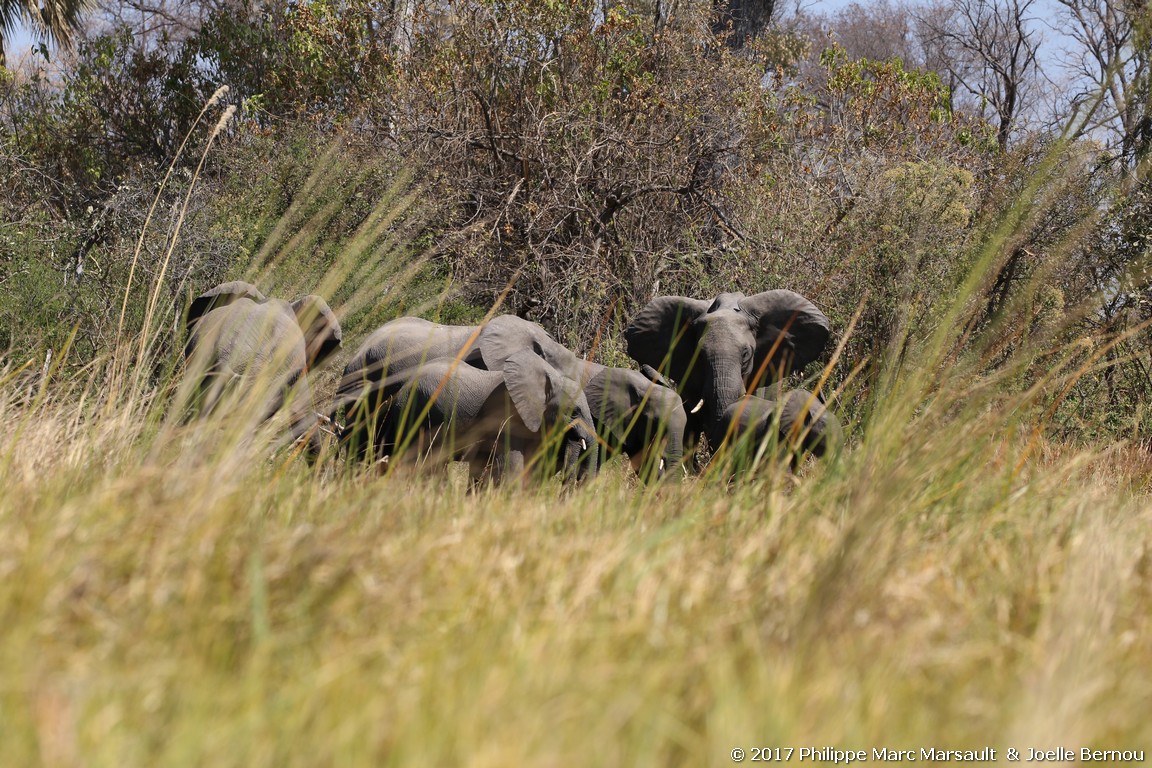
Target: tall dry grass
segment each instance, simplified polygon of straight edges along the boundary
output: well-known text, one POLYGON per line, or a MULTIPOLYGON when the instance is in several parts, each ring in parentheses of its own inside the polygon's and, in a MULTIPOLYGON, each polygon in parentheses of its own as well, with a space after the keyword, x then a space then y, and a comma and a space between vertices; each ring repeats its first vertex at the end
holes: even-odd
MULTIPOLYGON (((1152 742, 1146 706, 1152 691, 1150 459, 1129 445, 1074 449, 1043 440, 1043 394, 1057 391, 1084 368, 1045 338, 1034 339, 1026 359, 1048 355, 1050 374, 1030 387, 1006 386, 1025 366, 982 369, 979 338, 958 349, 982 275, 977 274, 939 314, 909 319, 908 349, 894 351, 851 431, 851 449, 794 477, 775 463, 729 484, 724 471, 644 488, 615 463, 594 482, 571 490, 552 483, 471 491, 452 476, 347 471, 331 456, 312 466, 277 444, 277 428, 235 418, 187 422, 174 395, 179 376, 121 376, 113 358, 77 376, 50 375, 35 382, 9 365, 0 376, 0 715, 2 765, 728 765, 733 747, 1139 748, 1152 742)), ((410 198, 388 195, 324 287, 358 280, 363 302, 413 268, 383 252, 390 212, 410 198), (391 265, 364 280, 365 263, 391 265)), ((259 277, 307 245, 308 222, 287 223, 257 265, 259 277)), ((1002 238, 973 261, 985 274, 995 266, 1002 238)))
POLYGON ((95 416, 64 395, 17 407, 6 386, 0 420, 19 439, 5 448, 0 523, 2 663, 0 762, 11 765, 194 764, 727 764, 732 746, 1132 746, 1148 744, 1149 576, 1150 513, 1142 483, 1149 462, 1128 448, 1094 454, 1042 450, 1016 471, 1027 441, 1004 434, 995 415, 966 429, 911 429, 901 449, 881 456, 860 445, 836 465, 810 467, 797 482, 772 472, 729 488, 705 478, 641 489, 617 465, 588 487, 565 493, 555 486, 473 492, 439 475, 377 477, 308 466, 248 441, 206 449, 208 426, 192 425, 184 439, 157 443, 134 417, 95 416))

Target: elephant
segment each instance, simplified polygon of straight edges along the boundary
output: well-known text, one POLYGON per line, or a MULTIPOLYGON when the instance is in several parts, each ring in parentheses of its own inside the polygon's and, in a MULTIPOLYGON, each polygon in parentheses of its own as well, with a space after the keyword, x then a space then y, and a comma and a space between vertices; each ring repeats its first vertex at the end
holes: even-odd
POLYGON ((584 389, 601 443, 604 460, 619 451, 628 457, 634 470, 644 479, 658 478, 668 472, 678 472, 683 456, 683 437, 687 419, 680 396, 674 390, 653 381, 644 373, 628 369, 590 364, 593 372, 584 389))
POLYGON ((724 435, 725 409, 763 381, 772 381, 804 368, 820 356, 830 336, 830 321, 811 301, 792 291, 777 289, 746 296, 741 293, 721 293, 712 302, 678 296, 665 296, 654 299, 634 317, 624 332, 629 357, 675 381, 689 413, 688 433, 691 438, 706 433, 712 446, 719 445, 724 435))
POLYGON ((479 480, 490 466, 495 481, 510 475, 523 477, 528 468, 551 475, 558 468, 569 478, 595 474, 595 465, 580 461, 595 442, 589 405, 579 388, 531 350, 523 350, 506 358, 500 370, 483 370, 451 357, 436 358, 414 368, 395 396, 395 401, 382 421, 384 440, 393 451, 389 461, 428 459, 435 462, 467 461, 473 481, 479 480))
POLYGON ((329 359, 341 347, 342 333, 337 317, 321 296, 309 295, 290 303, 266 297, 249 283, 231 282, 213 288, 193 300, 186 318, 187 339, 185 349, 190 384, 196 388, 194 408, 203 415, 215 411, 226 397, 258 410, 261 421, 273 417, 292 395, 293 406, 291 431, 295 437, 312 432, 311 447, 316 448, 315 419, 305 373, 329 359))
MULTIPOLYGON (((843 432, 838 419, 817 395, 803 389, 795 389, 781 393, 776 401, 756 395, 748 395, 730 404, 724 411, 725 439, 729 445, 740 445, 742 440, 753 453, 765 444, 778 446, 789 450, 793 468, 801 455, 812 454, 818 458, 838 450, 843 443, 843 432)), ((766 394, 771 390, 759 390, 766 394)))
POLYGON ((480 370, 499 371, 510 357, 522 350, 530 350, 579 387, 588 376, 587 363, 557 342, 538 324, 514 315, 500 315, 481 325, 467 326, 444 325, 414 317, 397 318, 380 327, 365 340, 346 365, 332 405, 332 419, 342 407, 346 424, 341 433, 341 441, 347 445, 352 456, 365 460, 369 455, 382 456, 390 448, 381 431, 384 417, 395 395, 413 375, 413 371, 438 358, 453 358, 480 370))

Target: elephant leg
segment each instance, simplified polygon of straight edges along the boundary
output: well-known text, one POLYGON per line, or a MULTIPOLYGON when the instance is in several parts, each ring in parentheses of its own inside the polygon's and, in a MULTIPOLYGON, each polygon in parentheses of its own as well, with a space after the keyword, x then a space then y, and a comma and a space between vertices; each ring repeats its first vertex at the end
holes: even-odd
POLYGON ((392 453, 394 440, 392 434, 394 430, 391 398, 379 398, 373 393, 350 405, 345 410, 345 426, 341 435, 341 443, 348 448, 348 459, 365 462, 379 459, 392 453))
POLYGON ((526 465, 524 453, 521 449, 513 449, 509 451, 507 459, 506 471, 514 478, 526 479, 526 465))
MULTIPOLYGON (((409 431, 404 435, 403 443, 397 439, 394 445, 391 437, 378 438, 374 436, 369 447, 372 465, 378 474, 409 474, 420 471, 425 471, 440 458, 433 449, 428 448, 432 438, 426 430, 422 428, 409 431)), ((378 435, 382 430, 374 430, 378 435)))
POLYGON ((473 490, 478 489, 490 468, 494 463, 494 457, 481 451, 476 445, 471 445, 458 455, 457 459, 467 464, 470 484, 473 490))
POLYGON ((499 452, 493 464, 493 480, 501 484, 507 478, 522 483, 526 481, 526 464, 523 450, 515 447, 508 447, 499 452))
POLYGON ((209 372, 199 382, 194 392, 194 406, 193 411, 195 415, 202 417, 210 416, 216 409, 224 394, 227 377, 215 372, 209 372))
POLYGON ((642 476, 643 471, 648 458, 648 453, 646 449, 642 448, 628 452, 629 463, 633 470, 638 476, 642 476))

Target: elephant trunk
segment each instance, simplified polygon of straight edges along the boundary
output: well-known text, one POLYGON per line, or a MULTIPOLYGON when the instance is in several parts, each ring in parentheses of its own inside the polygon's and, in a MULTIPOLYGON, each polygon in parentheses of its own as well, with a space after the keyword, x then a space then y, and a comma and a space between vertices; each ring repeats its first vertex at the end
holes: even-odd
POLYGON ((706 432, 713 449, 723 441, 726 424, 724 416, 727 407, 741 398, 744 393, 744 387, 738 362, 714 360, 709 356, 709 367, 713 373, 705 388, 704 403, 706 414, 706 432))
POLYGON ((664 465, 663 474, 673 473, 678 475, 683 460, 684 448, 683 438, 684 424, 672 424, 668 430, 663 455, 664 465))
POLYGON ((584 440, 578 439, 568 439, 563 446, 562 467, 564 477, 568 479, 574 479, 578 481, 595 477, 598 468, 597 455, 597 447, 594 440, 590 442, 585 438, 584 440))

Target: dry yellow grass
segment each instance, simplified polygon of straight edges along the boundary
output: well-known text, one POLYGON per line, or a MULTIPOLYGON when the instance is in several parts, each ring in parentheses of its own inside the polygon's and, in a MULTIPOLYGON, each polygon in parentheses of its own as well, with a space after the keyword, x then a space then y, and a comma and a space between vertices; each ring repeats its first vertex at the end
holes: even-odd
POLYGON ((1152 741, 1145 705, 1152 693, 1152 577, 1149 564, 1152 512, 1133 452, 1033 451, 1018 473, 1016 460, 1028 447, 997 409, 958 423, 920 415, 891 439, 860 443, 837 464, 808 467, 798 482, 772 469, 729 488, 712 477, 639 489, 618 465, 584 488, 495 489, 472 493, 444 476, 366 476, 323 463, 314 467, 214 425, 158 422, 163 399, 134 396, 111 406, 80 385, 18 404, 19 386, 9 380, 0 391, 0 427, 9 438, 0 452, 0 660, 2 664, 0 765, 727 765, 732 747, 1140 747, 1152 741))

